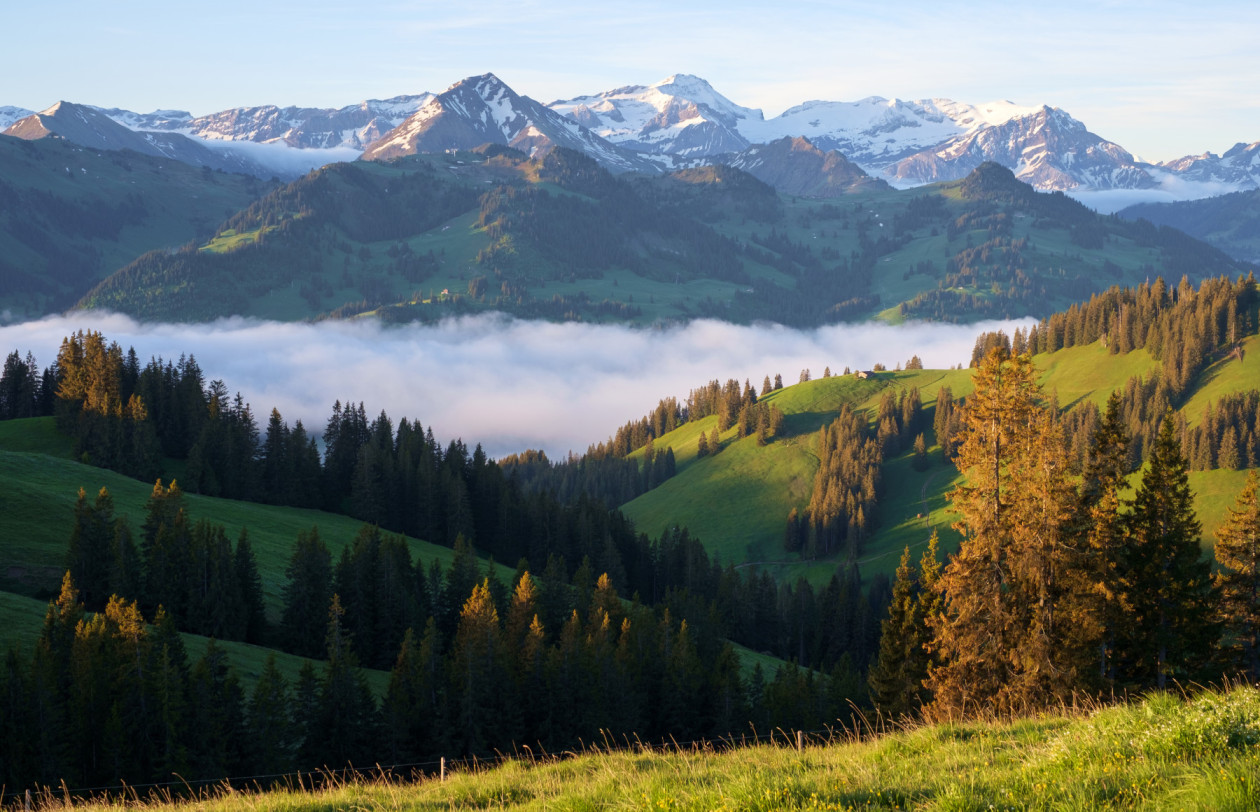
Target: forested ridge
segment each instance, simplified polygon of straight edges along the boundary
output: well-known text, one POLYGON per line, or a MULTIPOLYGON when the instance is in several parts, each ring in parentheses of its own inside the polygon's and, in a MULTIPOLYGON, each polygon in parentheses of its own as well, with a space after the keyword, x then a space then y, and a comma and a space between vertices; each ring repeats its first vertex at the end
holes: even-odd
POLYGON ((739 170, 723 167, 682 170, 659 177, 615 177, 580 153, 558 148, 533 159, 511 150, 478 150, 451 156, 413 156, 385 163, 333 164, 282 187, 223 220, 210 238, 201 236, 175 251, 170 244, 156 246, 82 296, 80 307, 110 308, 148 319, 198 320, 233 314, 272 318, 351 317, 370 312, 389 322, 428 321, 475 312, 500 311, 526 318, 650 323, 710 317, 743 322, 767 320, 801 327, 864 318, 958 320, 1047 314, 1096 293, 1107 283, 1243 272, 1247 266, 1173 229, 1098 215, 1063 195, 1038 193, 995 164, 984 164, 965 180, 912 190, 862 189, 841 199, 818 200, 784 195, 739 170))

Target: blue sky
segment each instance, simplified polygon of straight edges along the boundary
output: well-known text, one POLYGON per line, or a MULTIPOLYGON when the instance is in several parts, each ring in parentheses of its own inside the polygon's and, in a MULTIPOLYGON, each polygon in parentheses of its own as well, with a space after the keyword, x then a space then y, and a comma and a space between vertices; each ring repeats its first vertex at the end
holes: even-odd
POLYGON ((874 95, 911 99, 937 96, 974 103, 1000 99, 1061 107, 1088 125, 1091 130, 1153 161, 1260 140, 1260 3, 1205 0, 1198 2, 925 2, 627 2, 614 3, 384 0, 369 6, 323 0, 221 0, 215 3, 142 0, 49 0, 5 3, 0 18, 0 104, 42 109, 61 99, 143 112, 176 107, 198 114, 254 104, 339 106, 370 98, 439 90, 468 75, 493 71, 520 92, 545 102, 629 84, 647 84, 677 72, 701 75, 734 102, 763 109, 768 117, 807 99, 852 100, 874 95))

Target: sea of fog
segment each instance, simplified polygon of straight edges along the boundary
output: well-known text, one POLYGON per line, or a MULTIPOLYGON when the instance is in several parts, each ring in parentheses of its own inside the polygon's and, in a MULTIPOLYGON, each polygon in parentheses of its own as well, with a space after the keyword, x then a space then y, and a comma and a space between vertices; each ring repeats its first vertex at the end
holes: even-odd
POLYGON ((64 336, 81 329, 97 330, 124 348, 134 347, 142 360, 194 355, 207 381, 221 379, 250 403, 261 429, 274 406, 290 424, 299 418, 311 432, 321 432, 336 400, 364 403, 370 419, 384 409, 396 423, 403 415, 431 428, 442 443, 458 437, 496 457, 528 448, 539 448, 555 459, 607 438, 617 427, 650 411, 663 396, 685 397, 688 391, 712 379, 748 379, 759 389, 764 376, 782 375, 785 384, 796 383, 805 368, 818 378, 828 365, 834 373, 884 363, 890 370, 917 354, 930 369, 968 363, 976 337, 982 330, 1011 330, 1031 320, 952 325, 935 323, 849 324, 802 330, 773 325, 746 326, 706 320, 660 329, 521 321, 498 315, 452 319, 436 325, 383 326, 375 322, 276 323, 235 318, 200 324, 142 324, 120 314, 78 313, 0 327, 0 352, 32 352, 41 369, 54 360, 64 336))

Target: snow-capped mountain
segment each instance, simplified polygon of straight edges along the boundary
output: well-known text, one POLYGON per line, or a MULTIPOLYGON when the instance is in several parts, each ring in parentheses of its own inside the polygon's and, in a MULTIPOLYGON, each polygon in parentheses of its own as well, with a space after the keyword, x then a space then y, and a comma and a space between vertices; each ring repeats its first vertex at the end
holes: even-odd
MULTIPOLYGON (((243 107, 197 117, 178 109, 144 113, 61 104, 39 114, 12 107, 0 107, 0 131, 15 129, 29 138, 54 132, 74 142, 98 148, 130 148, 175 158, 192 147, 210 148, 217 157, 191 149, 189 163, 290 178, 327 162, 472 148, 491 141, 531 153, 558 145, 580 150, 613 171, 652 172, 716 162, 756 164, 762 174, 786 173, 777 183, 803 189, 808 185, 801 173, 807 157, 830 175, 840 164, 797 147, 768 151, 753 149, 783 140, 804 138, 820 154, 836 152, 872 176, 903 186, 961 178, 987 159, 1002 164, 1038 189, 1084 193, 1146 190, 1183 198, 1260 187, 1260 142, 1237 145, 1218 157, 1210 152, 1152 166, 1135 159, 1127 150, 1090 132, 1084 124, 1056 107, 1024 107, 1007 101, 973 105, 940 98, 910 101, 873 96, 853 102, 809 100, 767 120, 762 111, 734 103, 696 75, 676 74, 652 85, 633 85, 542 105, 487 74, 460 81, 441 94, 423 93, 362 102, 341 108, 243 107), (106 135, 104 124, 85 122, 95 114, 140 138, 106 135), (787 160, 792 165, 774 168, 769 164, 787 160)), ((845 181, 824 180, 814 187, 821 193, 845 181)))
POLYGON ((820 150, 807 139, 800 137, 785 137, 764 145, 753 145, 740 152, 727 156, 722 162, 748 173, 785 194, 829 198, 854 192, 888 187, 884 181, 873 178, 838 152, 820 150))
POLYGON ((788 136, 803 136, 823 150, 837 150, 869 171, 879 171, 906 157, 949 141, 1010 120, 1032 111, 1005 101, 976 106, 940 99, 913 101, 869 97, 856 102, 812 101, 791 108, 775 118, 759 123, 750 121, 743 131, 751 141, 762 143, 788 136))
POLYGON ((653 85, 625 87, 590 96, 552 102, 548 107, 581 124, 611 142, 638 152, 687 158, 704 157, 740 151, 752 143, 740 132, 741 125, 750 120, 762 121, 762 111, 739 106, 715 91, 705 80, 691 75, 677 74, 653 85))
POLYGON ((27 110, 23 108, 12 106, 0 106, 0 132, 2 132, 17 121, 28 116, 32 115, 34 111, 27 110))
POLYGON ((58 136, 72 143, 98 150, 130 150, 144 154, 176 160, 192 165, 233 172, 266 176, 269 172, 248 159, 227 150, 212 150, 195 140, 179 133, 137 132, 126 128, 95 108, 62 101, 45 110, 20 119, 5 130, 3 134, 30 140, 58 136))
POLYGON ((613 145, 587 128, 528 97, 519 95, 491 73, 462 80, 431 99, 413 115, 366 149, 361 157, 366 160, 385 159, 422 152, 437 152, 448 149, 470 149, 486 143, 504 144, 530 154, 556 146, 574 149, 585 153, 612 171, 657 171, 656 166, 646 159, 613 145))
POLYGON ((985 161, 994 161, 1012 170, 1018 178, 1041 190, 1070 190, 1082 187, 1093 189, 1141 189, 1156 186, 1156 180, 1128 151, 1088 131, 1085 125, 1057 108, 1044 107, 1034 113, 1011 118, 1003 123, 980 127, 972 132, 905 158, 885 169, 885 174, 902 181, 925 183, 964 177, 985 161))
POLYGON ((1037 188, 1059 190, 1078 188, 1146 188, 1156 183, 1127 151, 1090 133, 1083 124, 1057 109, 1025 107, 1004 100, 975 106, 946 99, 910 101, 870 97, 855 102, 809 101, 768 120, 760 110, 742 107, 725 98, 698 76, 676 75, 654 85, 626 87, 591 96, 555 102, 548 106, 587 126, 614 143, 646 153, 685 159, 710 158, 783 139, 804 137, 821 151, 836 151, 871 174, 909 185, 961 178, 987 159, 1003 163, 1037 188))
POLYGON ((1195 156, 1188 156, 1172 161, 1161 163, 1159 167, 1172 171, 1183 179, 1205 183, 1219 183, 1233 185, 1240 189, 1251 189, 1260 188, 1260 141, 1249 144, 1240 142, 1220 156, 1208 152, 1195 156))
POLYGON ((361 150, 397 126, 434 97, 430 92, 417 95, 398 96, 385 100, 370 100, 340 108, 311 108, 267 106, 236 108, 198 117, 182 111, 158 111, 148 114, 138 114, 119 109, 101 110, 115 121, 132 130, 174 131, 208 141, 248 141, 260 143, 279 143, 299 149, 325 149, 345 147, 361 150))
POLYGON ((644 152, 692 157, 717 155, 784 138, 803 137, 822 150, 839 150, 850 160, 866 166, 881 167, 950 139, 1035 111, 1003 101, 977 107, 942 99, 911 102, 872 97, 857 102, 811 101, 791 108, 768 121, 761 110, 739 106, 716 91, 706 80, 680 73, 650 86, 630 86, 591 96, 553 102, 548 106, 583 124, 614 143, 644 152))

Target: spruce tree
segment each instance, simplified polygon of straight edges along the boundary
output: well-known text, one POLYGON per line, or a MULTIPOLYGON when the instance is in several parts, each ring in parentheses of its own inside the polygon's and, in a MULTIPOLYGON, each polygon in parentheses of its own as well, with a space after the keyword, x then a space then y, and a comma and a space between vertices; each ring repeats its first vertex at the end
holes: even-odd
POLYGON ((323 644, 326 626, 322 620, 332 594, 332 576, 331 555, 319 537, 318 528, 313 526, 309 533, 299 533, 292 557, 286 570, 287 581, 283 591, 284 606, 281 619, 281 626, 288 651, 307 657, 318 657, 325 648, 323 644))
POLYGON ((869 672, 868 679, 872 702, 880 712, 895 717, 905 715, 916 709, 926 671, 922 675, 915 674, 911 663, 915 655, 915 648, 923 646, 926 628, 918 612, 920 580, 918 568, 912 560, 907 545, 896 571, 888 617, 881 624, 880 645, 876 663, 869 672))
POLYGON ((263 774, 283 773, 292 769, 294 764, 294 727, 291 715, 292 697, 288 682, 278 669, 273 652, 268 657, 249 701, 247 719, 247 753, 251 768, 263 774))
POLYGON ((1245 486, 1239 494, 1224 523, 1216 531, 1215 557, 1220 566, 1214 577, 1220 597, 1218 612, 1223 632, 1221 640, 1227 668, 1245 675, 1249 683, 1260 681, 1260 499, 1257 494, 1260 483, 1254 470, 1249 472, 1245 486))
POLYGON ((1130 586, 1126 563, 1127 532, 1125 515, 1121 511, 1130 504, 1122 494, 1129 488, 1127 476, 1131 471, 1128 435, 1124 426, 1123 405, 1120 393, 1112 392, 1101 421, 1092 434, 1082 477, 1077 517, 1079 524, 1077 532, 1084 542, 1087 573, 1092 585, 1092 594, 1101 627, 1097 653, 1098 677, 1101 683, 1114 687, 1116 676, 1115 650, 1119 631, 1126 623, 1130 607, 1130 586))
POLYGON ((504 697, 503 687, 500 682, 508 671, 498 613, 493 601, 487 581, 474 587, 463 606, 453 643, 450 664, 450 682, 454 716, 451 721, 454 741, 461 751, 474 753, 485 752, 496 739, 504 697))
POLYGON ((1213 599, 1208 564, 1199 548, 1201 527, 1194 510, 1192 494, 1188 482, 1188 465, 1177 438, 1172 413, 1167 411, 1152 449, 1142 482, 1136 492, 1128 524, 1127 570, 1130 574, 1132 606, 1121 645, 1125 671, 1122 677, 1140 687, 1166 688, 1169 678, 1183 680, 1194 678, 1211 650, 1217 630, 1210 617, 1213 599))

